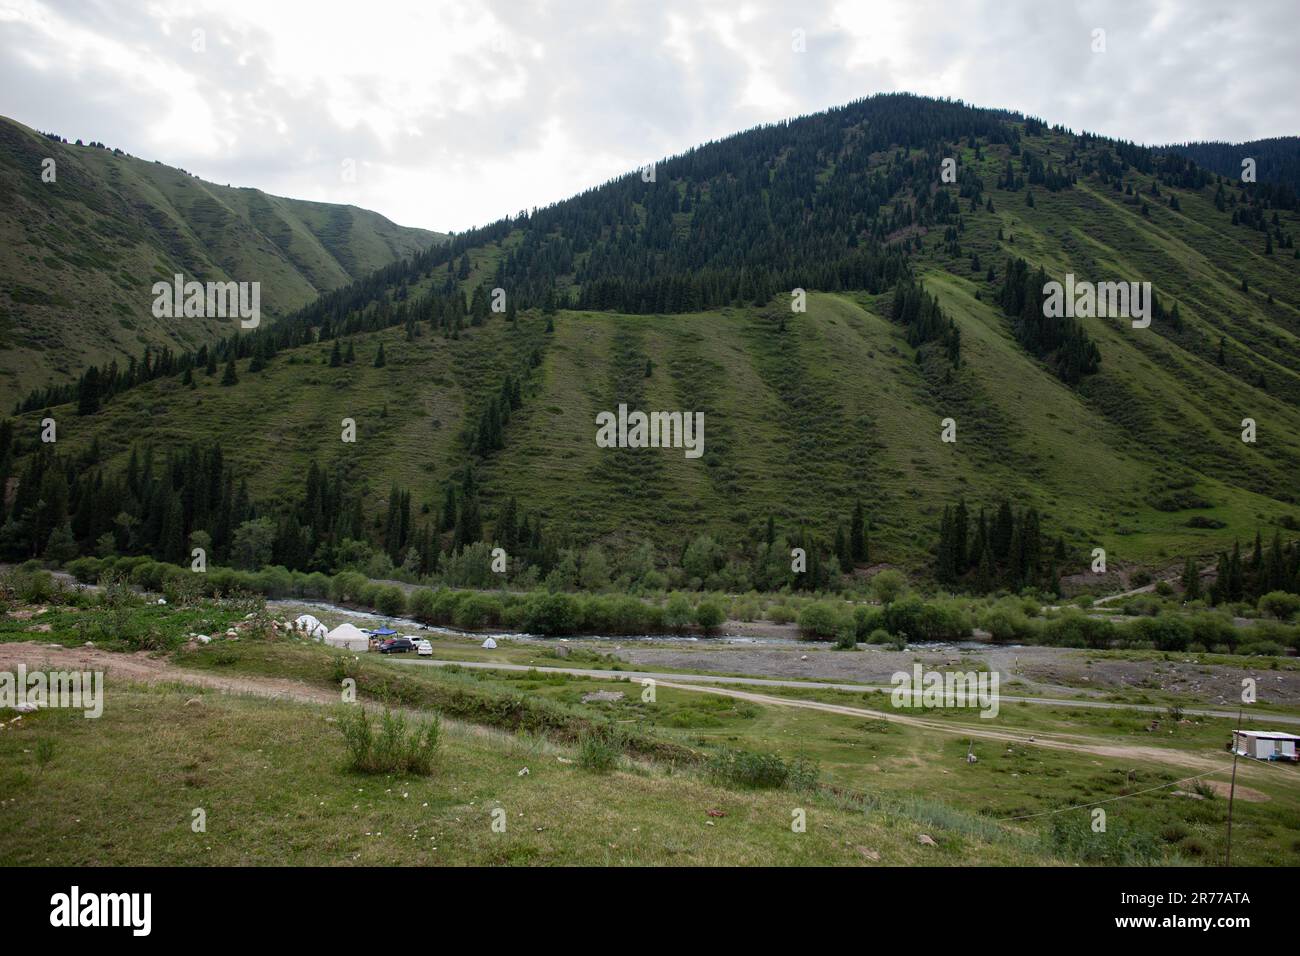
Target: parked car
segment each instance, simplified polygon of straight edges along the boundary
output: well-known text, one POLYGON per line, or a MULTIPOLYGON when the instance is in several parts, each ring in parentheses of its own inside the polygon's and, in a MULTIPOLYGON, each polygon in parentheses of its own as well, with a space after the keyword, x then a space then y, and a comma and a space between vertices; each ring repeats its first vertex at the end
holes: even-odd
POLYGON ((433 650, 431 643, 427 639, 422 639, 416 642, 416 648, 418 656, 432 656, 433 650))
POLYGON ((415 649, 415 645, 410 639, 404 638, 395 638, 384 641, 379 648, 379 652, 383 654, 394 653, 402 653, 411 651, 415 649))

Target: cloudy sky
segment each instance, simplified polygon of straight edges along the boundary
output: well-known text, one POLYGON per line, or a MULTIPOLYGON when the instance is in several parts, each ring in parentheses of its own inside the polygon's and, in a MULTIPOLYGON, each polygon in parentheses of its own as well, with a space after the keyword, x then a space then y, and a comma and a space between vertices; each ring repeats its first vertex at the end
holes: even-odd
POLYGON ((0 1, 0 113, 36 128, 103 143, 189 170, 207 179, 299 198, 355 203, 407 225, 455 231, 567 196, 655 159, 753 125, 825 108, 880 91, 906 90, 1024 111, 1069 126, 1148 143, 1300 134, 1300 20, 1293 0, 1175 2, 1019 0, 797 0, 637 0, 514 0, 334 3, 329 0, 76 0, 72 2, 0 1))

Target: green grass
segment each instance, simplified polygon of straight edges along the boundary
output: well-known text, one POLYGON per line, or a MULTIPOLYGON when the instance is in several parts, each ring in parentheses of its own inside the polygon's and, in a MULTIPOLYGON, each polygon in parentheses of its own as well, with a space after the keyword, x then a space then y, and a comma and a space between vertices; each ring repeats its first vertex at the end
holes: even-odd
MULTIPOLYGON (((1077 734, 1107 745, 1169 748, 1196 757, 1221 758, 1223 769, 1208 779, 1227 782, 1230 765, 1222 751, 1234 722, 1197 718, 1174 726, 1162 715, 1003 703, 998 720, 982 721, 967 710, 903 710, 952 723, 957 733, 941 734, 887 721, 753 703, 707 692, 657 687, 654 702, 644 700, 640 683, 531 672, 410 667, 365 659, 357 665, 372 673, 387 671, 413 701, 454 687, 491 697, 541 702, 595 728, 613 723, 626 731, 709 754, 732 748, 817 763, 823 782, 839 789, 846 798, 903 806, 923 794, 943 812, 996 820, 1121 798, 1104 806, 1130 830, 1150 835, 1181 826, 1189 828, 1186 848, 1182 838, 1151 852, 1166 862, 1215 862, 1221 855, 1226 802, 1173 796, 1173 789, 1190 790, 1192 782, 1138 795, 1136 791, 1168 784, 1204 771, 1138 759, 1054 750, 1027 742, 1036 733, 1077 734), (1017 744, 973 738, 976 765, 964 762, 968 740, 958 732, 965 725, 1024 734, 1017 744), (619 701, 583 703, 585 694, 614 690, 625 694, 619 701), (1145 730, 1153 718, 1161 720, 1160 733, 1145 730)), ((1293 836, 1300 823, 1295 767, 1242 763, 1237 782, 1267 796, 1265 802, 1238 801, 1234 816, 1234 854, 1243 865, 1294 865, 1300 858, 1300 843, 1293 836)), ((180 663, 235 673, 285 675, 319 681, 321 648, 249 643, 239 647, 182 654, 180 663)), ((770 696, 824 701, 892 712, 887 695, 829 691, 740 687, 770 696)), ((1050 815, 1020 823, 1028 837, 1055 848, 1050 815)))
POLYGON ((880 864, 1024 864, 1053 862, 1050 855, 1024 845, 1013 834, 973 835, 955 827, 925 825, 939 846, 919 846, 917 821, 895 815, 873 814, 810 795, 729 789, 700 776, 637 766, 598 774, 580 768, 574 750, 451 723, 431 777, 356 775, 345 770, 346 750, 327 710, 280 701, 200 694, 182 687, 141 688, 109 679, 105 715, 93 722, 51 710, 0 737, 0 861, 4 865, 858 865, 868 862, 859 846, 879 855, 880 864), (796 834, 789 827, 795 807, 807 810, 808 830, 796 834), (54 740, 52 756, 42 768, 34 755, 39 740, 54 740), (191 831, 196 808, 206 813, 206 833, 191 831), (505 820, 505 833, 493 831, 493 820, 505 820))
MULTIPOLYGON (((404 666, 366 654, 358 658, 292 639, 245 639, 186 649, 180 639, 190 629, 221 625, 219 610, 206 602, 194 608, 148 605, 130 608, 142 627, 167 636, 175 664, 224 678, 284 678, 315 689, 338 688, 342 676, 354 678, 362 699, 444 716, 442 743, 430 775, 351 773, 341 731, 331 708, 220 695, 181 686, 144 688, 110 678, 104 716, 94 722, 59 711, 40 711, 0 732, 0 862, 74 865, 160 863, 566 863, 857 864, 866 846, 888 863, 1216 863, 1221 857, 1227 801, 1174 796, 1202 768, 1034 746, 1035 734, 1070 735, 1111 746, 1155 747, 1223 764, 1209 779, 1227 781, 1223 749, 1232 721, 1193 718, 1147 730, 1152 714, 1004 703, 994 722, 954 709, 904 711, 952 726, 952 734, 876 719, 745 701, 722 693, 658 687, 652 701, 635 682, 550 673, 404 666), (817 791, 753 789, 779 768, 816 768, 817 791), (788 842, 790 812, 798 806, 809 810, 808 842, 788 842), (1101 803, 1108 811, 1108 834, 1088 837, 1088 805, 1101 803), (191 811, 201 806, 208 815, 208 834, 190 832, 191 811), (964 735, 966 727, 1010 732, 1011 742, 964 735), (507 809, 507 834, 492 832, 491 810, 507 809), (616 700, 583 699, 596 691, 622 693, 616 700), (920 831, 935 837, 938 848, 919 847, 920 831), (968 745, 979 762, 965 762, 968 745)), ((1234 859, 1248 865, 1294 865, 1300 857, 1300 808, 1293 767, 1242 763, 1237 782, 1265 799, 1238 801, 1234 814, 1234 859)), ((731 689, 894 712, 886 694, 740 686, 731 689)), ((56 625, 37 639, 73 644, 79 622, 102 611, 93 607, 55 608, 35 618, 56 625)), ((505 643, 495 654, 513 661, 562 663, 537 646, 505 643)), ((0 628, 4 640, 32 639, 25 622, 6 618, 0 628)), ((576 647, 565 664, 612 666, 610 661, 576 647)), ((439 639, 439 654, 454 652, 455 639, 439 639)))

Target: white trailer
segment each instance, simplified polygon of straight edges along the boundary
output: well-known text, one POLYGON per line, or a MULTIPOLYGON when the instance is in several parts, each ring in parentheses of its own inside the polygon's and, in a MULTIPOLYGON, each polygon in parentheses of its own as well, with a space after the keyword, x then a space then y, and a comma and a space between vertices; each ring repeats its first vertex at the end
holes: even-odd
POLYGON ((1297 746, 1300 736, 1284 732, 1248 730, 1234 731, 1233 749, 1238 755, 1261 760, 1280 760, 1296 762, 1297 758, 1297 746))

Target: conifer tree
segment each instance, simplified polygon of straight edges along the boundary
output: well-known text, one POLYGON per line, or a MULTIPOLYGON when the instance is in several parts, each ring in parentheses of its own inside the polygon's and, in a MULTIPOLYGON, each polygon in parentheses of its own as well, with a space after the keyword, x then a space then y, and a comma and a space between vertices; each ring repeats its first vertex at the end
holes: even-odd
POLYGON ((1184 594, 1184 601, 1194 601, 1200 597, 1200 575, 1193 558, 1189 555, 1185 562, 1181 582, 1184 594))
POLYGON ((866 522, 862 504, 860 498, 856 500, 850 523, 850 553, 853 563, 861 563, 867 561, 866 536, 866 522))

